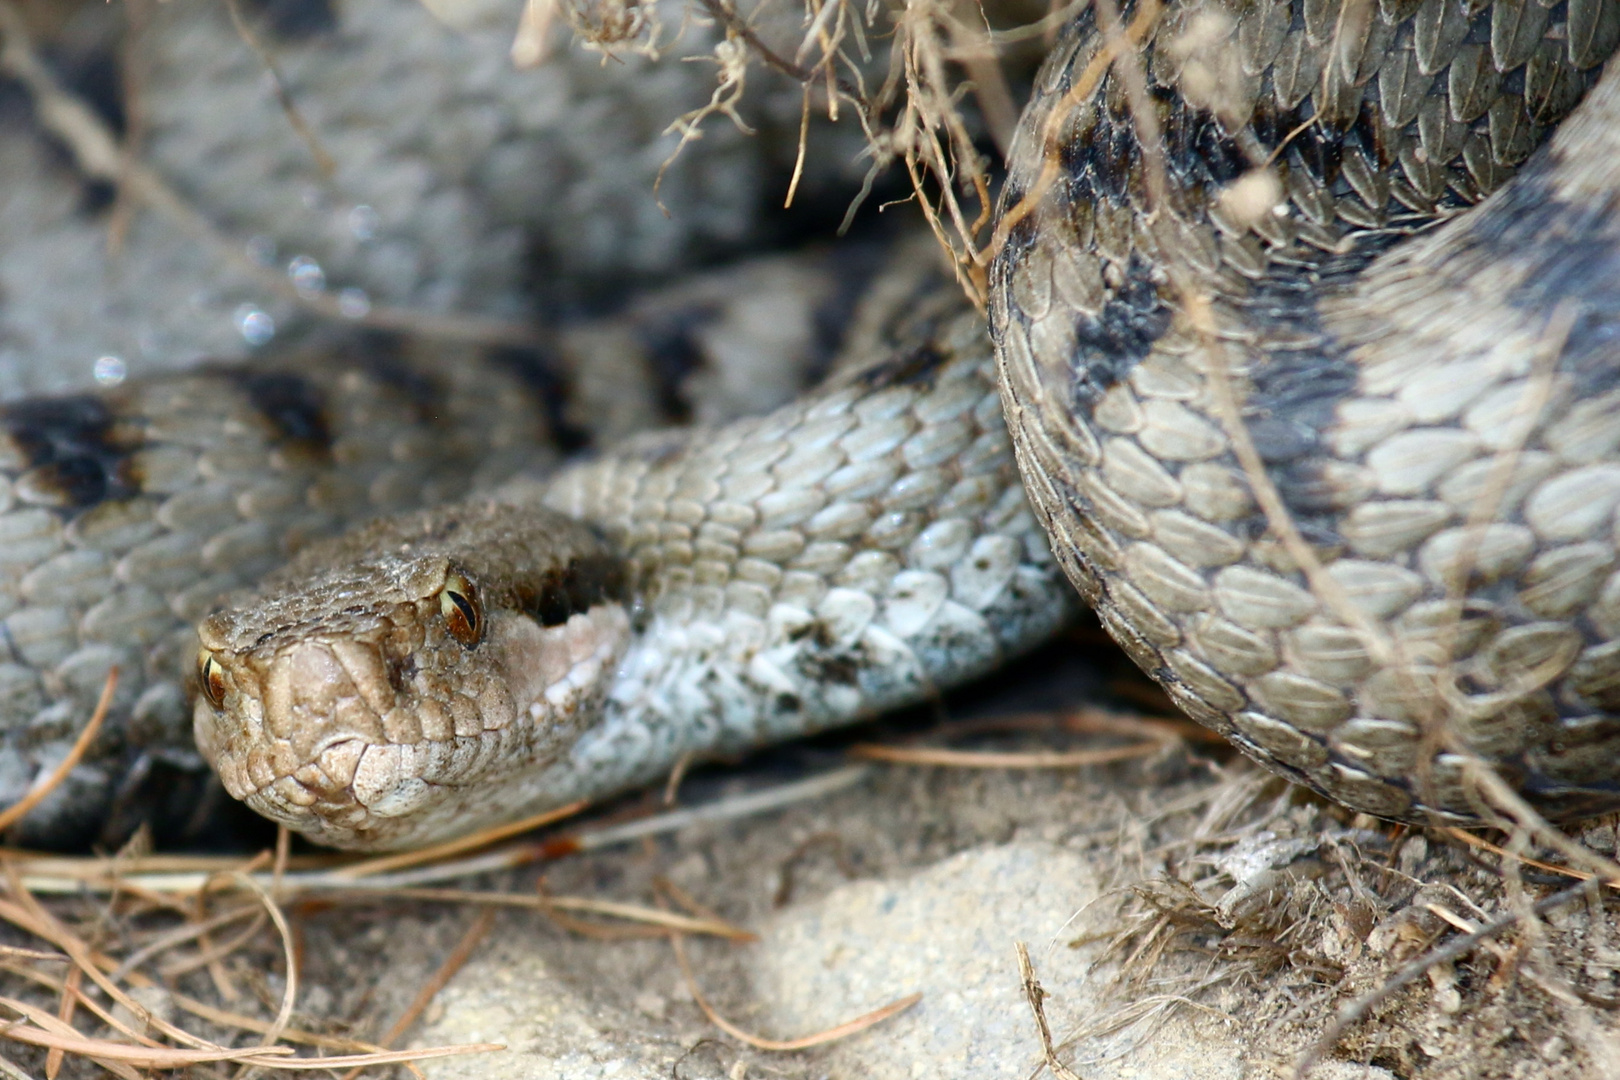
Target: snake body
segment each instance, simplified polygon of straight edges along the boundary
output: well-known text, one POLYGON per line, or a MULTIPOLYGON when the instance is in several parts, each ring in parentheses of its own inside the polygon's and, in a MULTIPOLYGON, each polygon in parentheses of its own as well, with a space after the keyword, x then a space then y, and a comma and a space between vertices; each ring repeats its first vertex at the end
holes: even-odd
POLYGON ((409 847, 657 778, 686 756, 733 752, 865 717, 973 676, 1052 634, 1072 604, 1020 488, 1000 411, 985 325, 940 275, 921 273, 922 292, 903 290, 880 348, 814 393, 769 415, 716 429, 654 436, 539 485, 530 482, 305 552, 254 601, 203 622, 196 737, 230 792, 262 813, 335 847, 409 847))
POLYGON ((194 748, 190 704, 196 624, 226 596, 257 585, 303 546, 381 515, 454 501, 513 476, 554 467, 562 445, 619 439, 622 433, 694 417, 711 425, 792 399, 812 373, 826 368, 839 341, 820 327, 846 324, 873 254, 863 248, 755 259, 642 294, 625 310, 560 328, 542 349, 420 348, 389 334, 341 335, 244 367, 216 363, 187 373, 131 380, 113 390, 0 403, 0 803, 14 803, 55 770, 92 714, 110 668, 121 673, 104 724, 65 784, 26 816, 22 838, 33 844, 120 843, 141 821, 169 831, 187 828, 206 767, 194 748))
POLYGON ((132 383, 118 391, 24 401, 0 407, 0 712, 8 802, 65 757, 94 708, 111 668, 120 673, 107 724, 92 754, 36 813, 42 839, 60 839, 94 826, 117 800, 132 761, 144 755, 186 757, 190 743, 186 676, 195 652, 194 624, 225 594, 254 585, 304 542, 386 513, 449 497, 547 459, 551 443, 544 405, 544 370, 524 357, 461 356, 452 364, 379 348, 356 348, 343 357, 315 351, 269 368, 216 368, 132 383))
MULTIPOLYGON (((110 487, 164 385, 136 391, 131 423, 42 421, 14 412, 8 496, 40 529, 40 554, 18 546, 9 572, 11 682, 43 718, 68 693, 82 706, 114 657, 191 669, 198 745, 234 795, 328 844, 397 848, 648 780, 690 755, 727 752, 849 721, 979 673, 1052 632, 1069 608, 1065 572, 1135 659, 1187 710, 1269 766, 1355 808, 1398 819, 1475 811, 1470 764, 1491 765, 1542 808, 1569 815, 1618 804, 1613 508, 1620 499, 1612 288, 1614 79, 1604 81, 1539 156, 1533 148, 1579 101, 1620 36, 1614 0, 1361 3, 1188 3, 1086 12, 1053 52, 1013 150, 990 311, 996 345, 942 277, 914 272, 878 309, 878 329, 822 389, 761 419, 638 440, 593 462, 306 548, 249 603, 237 601, 203 621, 194 666, 173 627, 279 554, 268 525, 236 569, 227 544, 201 550, 208 589, 143 584, 155 638, 84 639, 101 593, 50 594, 46 560, 76 558, 117 591, 163 495, 110 487), (132 522, 105 551, 80 537, 90 512, 132 522)), ((259 506, 225 488, 279 464, 288 421, 249 391, 234 423, 185 436, 200 463, 224 433, 273 431, 224 465, 190 466, 221 507, 259 506)), ((305 535, 341 526, 338 509, 284 498, 305 535)), ((234 377, 207 374, 189 400, 223 395, 234 377)), ((166 688, 147 711, 173 723, 177 695, 166 688)), ((524 396, 495 381, 480 392, 514 408, 524 396)), ((376 453, 378 477, 394 474, 398 439, 376 453)), ((384 392, 421 384, 372 375, 384 392)), ((515 450, 538 432, 493 439, 515 450)))
POLYGON ((1620 39, 1620 12, 1613 3, 1262 3, 1180 5, 1152 26, 1117 24, 1121 42, 1151 34, 1137 91, 1164 134, 1164 190, 1154 192, 1123 66, 1096 80, 1108 38, 1088 18, 1052 55, 1021 129, 1004 203, 1010 239, 996 265, 992 314, 1011 429, 1030 492, 1067 573, 1116 638, 1184 709, 1272 768, 1351 807, 1392 819, 1474 814, 1482 805, 1469 769, 1486 765, 1547 814, 1566 817, 1620 806, 1620 655, 1614 509, 1620 498, 1620 278, 1617 274, 1620 85, 1611 74, 1539 155, 1534 143, 1571 110, 1620 39), (1230 197, 1246 180, 1263 190, 1255 206, 1230 197))

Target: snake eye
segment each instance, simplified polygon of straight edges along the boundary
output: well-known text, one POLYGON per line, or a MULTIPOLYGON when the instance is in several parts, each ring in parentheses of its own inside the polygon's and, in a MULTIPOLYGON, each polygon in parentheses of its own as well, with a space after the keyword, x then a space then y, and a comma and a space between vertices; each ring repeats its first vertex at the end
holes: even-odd
POLYGON ((202 648, 198 655, 198 673, 199 683, 204 695, 215 708, 222 708, 227 688, 223 669, 210 649, 202 648))
POLYGON ((451 636, 468 649, 474 648, 481 640, 483 633, 483 611, 476 589, 464 575, 452 571, 447 577, 440 595, 440 608, 451 636))

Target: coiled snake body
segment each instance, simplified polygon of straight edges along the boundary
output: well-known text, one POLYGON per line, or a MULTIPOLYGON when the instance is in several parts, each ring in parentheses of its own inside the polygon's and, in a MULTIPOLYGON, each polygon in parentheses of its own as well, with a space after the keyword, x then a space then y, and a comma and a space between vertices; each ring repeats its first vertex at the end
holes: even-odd
POLYGON ((1051 60, 1023 126, 1006 193, 1011 237, 996 266, 993 314, 1008 414, 1029 489, 1069 576, 1128 650, 1184 709, 1275 769, 1357 809, 1395 819, 1469 813, 1479 806, 1468 763, 1486 763, 1546 812, 1567 817, 1620 803, 1620 657, 1614 509, 1620 497, 1620 284, 1616 224, 1620 85, 1610 76, 1537 157, 1533 140, 1570 110, 1620 36, 1613 4, 1345 3, 1178 8, 1157 24, 1137 95, 1164 134, 1163 188, 1155 192, 1122 66, 1091 90, 1107 34, 1075 33, 1051 60), (1247 208, 1229 194, 1255 164, 1280 181, 1247 208), (1484 207, 1459 210, 1502 186, 1484 207), (1253 117, 1241 130, 1221 117, 1253 117))
MULTIPOLYGON (((564 473, 306 547, 253 604, 236 603, 202 622, 194 675, 196 739, 233 795, 329 844, 400 847, 655 777, 685 755, 735 749, 853 719, 979 672, 1050 633, 1069 606, 1058 563, 1115 635, 1185 709, 1267 764, 1353 807, 1394 818, 1471 812, 1470 761, 1490 764, 1545 810, 1571 815, 1620 803, 1614 514, 1619 495, 1612 155, 1620 93, 1608 79, 1537 158, 1535 143, 1575 106, 1620 36, 1616 3, 1256 2, 1088 11, 1053 52, 1015 146, 992 285, 993 359, 982 321, 928 274, 890 301, 877 355, 850 358, 826 387, 774 415, 692 435, 654 436, 564 473), (1013 446, 1036 512, 1017 487, 1013 446), (1444 220, 1506 185, 1488 206, 1444 220)), ((37 718, 70 669, 81 698, 118 649, 95 588, 54 596, 43 558, 93 563, 119 583, 192 480, 211 491, 217 516, 245 510, 222 486, 245 472, 191 453, 163 474, 150 427, 32 417, 13 415, 12 506, 50 540, 39 559, 12 554, 8 676, 37 718), (82 520, 134 514, 101 548, 82 520), (142 511, 152 474, 172 477, 142 511)), ((300 375, 269 397, 252 387, 233 431, 263 435, 249 461, 282 476, 312 431, 318 456, 344 466, 325 397, 372 386, 435 416, 440 384, 376 366, 331 384, 300 375)), ((171 551, 172 581, 135 585, 163 627, 232 584, 220 544, 190 578, 171 551)), ((307 498, 284 474, 277 501, 312 534, 370 507, 307 498)), ((377 445, 368 493, 419 445, 404 430, 377 445)), ((171 716, 179 691, 157 677, 132 708, 171 716)), ((513 452, 537 433, 473 424, 462 450, 486 437, 513 452)), ((253 525, 261 564, 276 546, 253 525)), ((194 451, 221 432, 180 434, 194 451)))

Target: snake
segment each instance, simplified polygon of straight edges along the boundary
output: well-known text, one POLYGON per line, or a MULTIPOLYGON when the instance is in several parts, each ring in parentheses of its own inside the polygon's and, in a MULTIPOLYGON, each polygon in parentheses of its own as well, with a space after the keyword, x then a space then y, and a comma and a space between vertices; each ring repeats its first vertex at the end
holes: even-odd
POLYGON ((1620 85, 1599 73, 1620 35, 1613 0, 1460 4, 1452 0, 1094 3, 1054 45, 1011 149, 986 319, 915 249, 905 249, 862 318, 869 324, 823 386, 766 416, 640 438, 544 476, 545 435, 522 364, 295 364, 280 372, 203 371, 96 397, 6 407, 2 711, 60 729, 130 649, 149 678, 122 691, 132 739, 190 707, 197 746, 233 797, 320 842, 348 848, 406 848, 646 782, 695 757, 726 755, 927 698, 1049 638, 1072 611, 1075 587, 1126 651, 1184 710, 1266 766, 1353 809, 1393 819, 1469 818, 1483 810, 1475 769, 1492 771, 1539 810, 1564 818, 1618 806, 1613 508, 1620 499, 1614 346, 1613 154, 1620 85), (400 504, 472 487, 480 493, 317 539, 400 504))
POLYGON ((1620 806, 1620 684, 1614 508, 1620 498, 1615 204, 1618 80, 1598 74, 1620 35, 1620 11, 1607 4, 1344 3, 1176 9, 1150 24, 1150 9, 1070 37, 1047 69, 1013 150, 991 308, 1008 416, 1028 488, 1067 575, 1128 652, 1184 710, 1275 770, 1351 808, 1389 819, 1456 820, 1487 813, 1485 775, 1541 813, 1566 819, 1620 806), (1154 46, 1138 67, 1116 65, 1100 86, 1087 77, 1151 28, 1154 46), (1139 116, 1155 121, 1161 143, 1145 142, 1139 116), (1559 124, 1594 82, 1583 109, 1559 124))

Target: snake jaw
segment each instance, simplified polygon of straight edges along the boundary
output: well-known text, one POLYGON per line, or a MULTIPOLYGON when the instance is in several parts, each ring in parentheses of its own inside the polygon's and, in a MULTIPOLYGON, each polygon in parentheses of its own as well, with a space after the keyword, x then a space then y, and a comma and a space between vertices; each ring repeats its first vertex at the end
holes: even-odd
POLYGON ((363 639, 305 640, 266 656, 218 654, 228 680, 224 709, 198 697, 194 717, 198 742, 232 796, 270 818, 331 846, 372 848, 416 846, 487 820, 508 818, 535 772, 567 751, 578 731, 593 719, 629 634, 629 617, 621 605, 605 603, 573 616, 564 624, 545 628, 523 615, 501 613, 491 618, 479 659, 487 677, 465 671, 473 657, 454 641, 435 641, 430 633, 412 656, 417 668, 401 680, 399 658, 363 639), (445 658, 457 662, 458 689, 446 693, 445 658))
POLYGON ((415 846, 511 817, 515 808, 535 800, 533 776, 568 751, 581 731, 594 721, 631 632, 625 599, 594 585, 610 556, 590 534, 543 511, 522 519, 505 510, 469 510, 458 520, 451 545, 435 534, 422 541, 410 522, 388 526, 408 537, 380 545, 394 554, 289 577, 283 587, 246 607, 215 613, 198 628, 205 665, 219 685, 195 698, 194 725, 198 745, 232 796, 272 819, 330 846, 373 849, 415 846), (495 542, 488 532, 530 536, 529 578, 480 554, 495 542))

